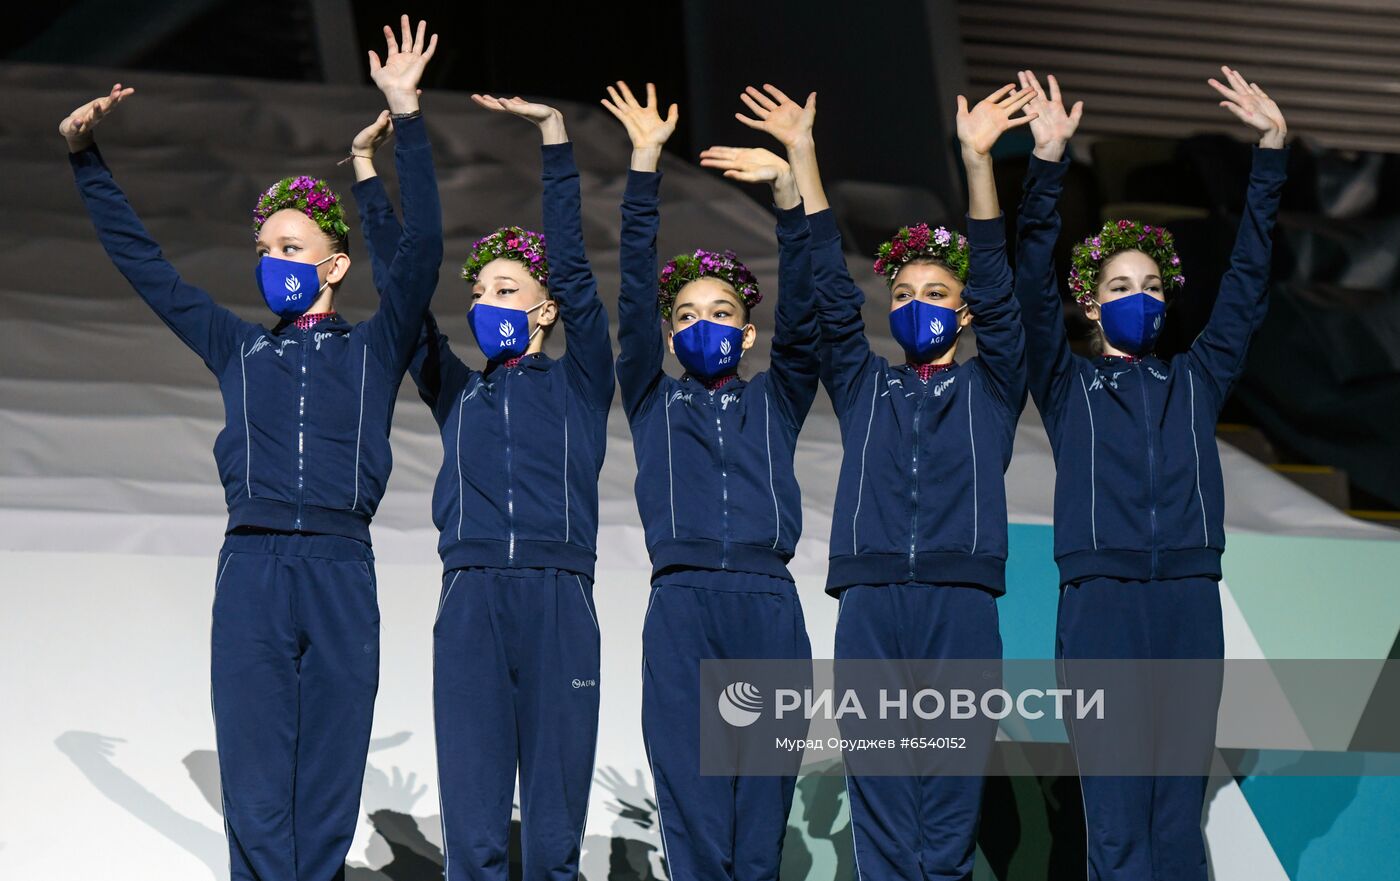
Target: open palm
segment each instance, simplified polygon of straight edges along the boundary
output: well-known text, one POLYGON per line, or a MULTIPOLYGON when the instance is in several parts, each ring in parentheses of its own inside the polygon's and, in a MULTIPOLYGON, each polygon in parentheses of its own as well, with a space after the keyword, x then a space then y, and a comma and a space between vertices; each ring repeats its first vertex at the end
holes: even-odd
POLYGON ((1281 143, 1282 137, 1287 131, 1286 121, 1277 105, 1258 84, 1247 81, 1240 72, 1227 66, 1222 66, 1221 70, 1227 79, 1225 84, 1211 77, 1208 82, 1225 100, 1218 102, 1243 122, 1266 137, 1273 136, 1281 143))
POLYGON ((400 38, 396 40, 392 27, 385 25, 386 53, 382 63, 377 53, 371 50, 369 54, 371 78, 379 89, 386 93, 415 94, 424 69, 435 52, 437 44, 437 35, 433 34, 428 40, 426 21, 420 21, 415 33, 411 28, 410 18, 403 14, 400 24, 400 38))
POLYGON ((1035 96, 1034 90, 1027 89, 1017 90, 1015 85, 1008 84, 970 108, 965 97, 959 94, 956 127, 959 140, 965 149, 985 156, 1003 133, 1012 128, 1031 122, 1036 117, 1028 111, 1015 117, 1035 96))
POLYGON ((1059 85, 1055 75, 1050 75, 1047 79, 1049 90, 1043 88, 1033 71, 1027 70, 1017 73, 1022 89, 1030 89, 1035 95, 1026 106, 1028 115, 1035 114, 1029 124, 1031 132, 1037 146, 1067 142, 1076 131, 1082 116, 1083 102, 1078 100, 1068 112, 1063 102, 1059 85))
POLYGON ((91 141, 93 128, 115 109, 121 102, 136 91, 131 87, 124 87, 119 83, 114 85, 108 94, 88 102, 77 108, 60 122, 59 133, 71 143, 83 140, 91 141))
POLYGON ((646 83, 646 104, 640 103, 625 82, 619 80, 616 84, 607 87, 609 98, 601 100, 602 105, 623 124, 635 149, 660 148, 673 133, 679 120, 678 107, 674 103, 669 106, 666 117, 660 116, 655 84, 646 83))
POLYGON ((799 105, 780 90, 770 84, 764 84, 762 91, 750 85, 739 97, 752 113, 753 118, 740 113, 735 114, 736 119, 747 127, 770 134, 786 147, 791 148, 810 136, 814 125, 816 108, 816 92, 809 94, 805 105, 799 105))

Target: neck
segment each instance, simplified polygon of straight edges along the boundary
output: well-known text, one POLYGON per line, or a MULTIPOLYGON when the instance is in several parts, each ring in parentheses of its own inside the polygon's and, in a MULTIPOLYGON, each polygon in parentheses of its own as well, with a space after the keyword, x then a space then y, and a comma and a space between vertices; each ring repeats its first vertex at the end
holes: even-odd
POLYGON ((1123 359, 1131 361, 1141 360, 1145 355, 1135 355, 1116 348, 1110 345, 1105 341, 1103 348, 1102 356, 1123 359))
POLYGON ((305 314, 324 313, 332 313, 336 311, 334 305, 334 298, 335 292, 332 287, 327 286, 319 295, 315 301, 305 314))
POLYGON ((737 378, 737 373, 731 373, 706 379, 700 379, 696 377, 708 390, 713 391, 718 389, 737 378))

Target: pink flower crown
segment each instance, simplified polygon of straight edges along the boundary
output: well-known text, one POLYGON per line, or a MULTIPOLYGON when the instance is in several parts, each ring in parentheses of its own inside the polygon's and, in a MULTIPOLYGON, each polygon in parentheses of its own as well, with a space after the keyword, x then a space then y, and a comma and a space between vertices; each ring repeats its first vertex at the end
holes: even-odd
POLYGON ((873 270, 885 277, 887 285, 892 286, 895 278, 901 268, 910 261, 920 258, 932 258, 947 265, 960 281, 965 282, 968 274, 969 251, 967 239, 963 235, 954 233, 942 226, 931 229, 926 222, 900 228, 890 240, 880 245, 877 251, 873 270))
POLYGON ((253 212, 255 237, 268 218, 279 211, 289 209, 303 213, 331 238, 342 240, 347 238, 349 230, 339 198, 324 180, 314 179, 304 175, 281 179, 262 194, 253 212))
POLYGON ((746 309, 750 310, 760 303, 762 299, 756 277, 739 259, 734 251, 715 252, 697 248, 692 254, 678 255, 665 264, 660 273, 658 299, 661 315, 669 321, 675 299, 681 289, 690 282, 705 277, 712 277, 728 283, 742 299, 746 309))
POLYGON ((1073 248, 1068 283, 1078 303, 1087 304, 1093 300, 1102 267, 1114 254, 1131 250, 1141 251, 1156 263, 1162 278, 1164 292, 1168 293, 1181 287, 1186 280, 1180 269, 1181 261, 1176 251, 1172 234, 1163 227, 1143 224, 1128 220, 1107 221, 1098 234, 1087 238, 1073 248))
POLYGON ((505 258, 520 262, 537 282, 547 286, 549 271, 546 253, 546 243, 544 234, 515 226, 501 228, 475 242, 470 257, 462 264, 461 277, 470 284, 475 283, 483 267, 494 259, 505 258))

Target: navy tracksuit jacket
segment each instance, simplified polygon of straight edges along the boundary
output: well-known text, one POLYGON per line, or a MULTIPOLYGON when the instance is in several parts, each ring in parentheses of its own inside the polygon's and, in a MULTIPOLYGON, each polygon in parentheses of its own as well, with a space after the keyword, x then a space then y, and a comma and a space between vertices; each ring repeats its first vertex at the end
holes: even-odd
MULTIPOLYGON (((543 146, 543 224, 550 268, 548 288, 557 303, 568 351, 557 361, 541 353, 481 370, 470 369, 451 349, 429 313, 409 371, 440 429, 445 455, 434 490, 433 511, 445 571, 434 631, 434 704, 447 879, 506 879, 507 851, 517 764, 520 772, 524 870, 527 880, 575 877, 593 771, 599 695, 599 634, 592 596, 598 522, 598 479, 605 452, 606 423, 614 388, 609 322, 584 250, 578 173, 570 143, 543 146)), ((395 252, 400 230, 382 183, 376 176, 353 187, 377 275, 393 271, 379 258, 395 252)))
POLYGON ((792 467, 796 438, 814 397, 818 380, 817 330, 813 300, 808 226, 801 207, 778 211, 780 281, 770 369, 747 380, 736 378, 713 391, 690 375, 677 380, 665 375, 656 245, 660 173, 629 172, 622 208, 618 377, 638 465, 636 496, 654 572, 644 629, 643 731, 657 791, 661 831, 670 877, 676 881, 717 881, 724 878, 776 879, 795 778, 699 776, 699 663, 702 658, 808 658, 811 650, 795 588, 787 568, 801 529, 800 494, 792 467))
MULTIPOLYGON (((898 659, 1001 658, 1001 644, 995 598, 1005 591, 1007 528, 1004 474, 1011 458, 1016 423, 1025 401, 1024 337, 1006 255, 1004 219, 968 220, 970 272, 962 295, 974 317, 979 355, 932 374, 926 383, 909 363, 893 364, 870 350, 860 310, 865 297, 850 276, 831 211, 812 215, 813 258, 823 342, 823 377, 842 428, 843 456, 833 516, 827 591, 841 598, 835 645, 837 658, 898 659)), ((982 792, 980 776, 852 776, 848 780, 855 852, 864 879, 957 878, 971 875, 982 792)), ((994 720, 982 732, 987 747, 996 736, 994 720)))
MULTIPOLYGON (((1189 349, 1168 363, 1156 358, 1078 358, 1069 350, 1051 252, 1059 227, 1056 204, 1067 164, 1030 159, 1021 209, 1017 292, 1026 326, 1029 389, 1042 415, 1056 461, 1055 552, 1062 583, 1056 654, 1062 658, 1222 658, 1224 650, 1218 583, 1224 542, 1224 487, 1214 434, 1219 411, 1244 367, 1249 342, 1266 315, 1272 231, 1286 170, 1287 150, 1255 149, 1245 211, 1209 322, 1189 349)), ((1091 879, 1204 879, 1207 873, 1200 821, 1205 781, 1203 777, 1083 777, 1091 879)), ((1094 749, 1095 738, 1113 735, 1078 726, 1070 731, 1077 750, 1094 749)), ((1206 757, 1213 746, 1213 720, 1200 745, 1206 757)))
POLYGON ((218 561, 212 627, 212 689, 232 879, 339 879, 355 828, 378 677, 378 614, 369 525, 390 474, 391 458, 388 436, 395 398, 435 287, 442 254, 440 209, 429 141, 421 117, 397 124, 396 160, 403 185, 405 229, 392 271, 381 280, 383 305, 371 319, 353 326, 333 315, 304 330, 285 320, 270 330, 243 320, 179 276, 143 227, 94 146, 69 157, 81 195, 110 259, 158 316, 200 357, 219 381, 226 417, 214 450, 229 509, 228 535, 218 561))

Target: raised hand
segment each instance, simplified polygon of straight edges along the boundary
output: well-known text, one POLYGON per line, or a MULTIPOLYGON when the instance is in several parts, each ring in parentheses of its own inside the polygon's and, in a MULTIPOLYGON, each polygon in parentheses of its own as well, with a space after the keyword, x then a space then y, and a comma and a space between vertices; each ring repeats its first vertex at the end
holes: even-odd
POLYGON ((1221 70, 1227 81, 1226 85, 1214 78, 1209 78, 1208 83, 1225 99, 1218 103, 1247 125, 1261 133, 1260 147, 1275 149, 1283 147, 1287 131, 1286 122, 1276 103, 1256 83, 1248 82, 1238 70, 1222 65, 1221 70))
POLYGON ((93 128, 119 105, 121 101, 133 94, 135 90, 131 87, 124 87, 119 83, 114 85, 107 95, 88 102, 74 110, 60 122, 59 133, 67 140, 70 152, 78 152, 93 144, 93 128))
POLYGON ((761 91, 752 86, 746 87, 740 98, 753 114, 752 118, 736 112, 735 118, 749 128, 765 132, 774 137, 790 151, 811 141, 816 111, 816 92, 810 93, 804 105, 799 105, 776 87, 765 83, 761 91))
POLYGON ((1059 86, 1055 75, 1048 76, 1049 92, 1043 88, 1033 71, 1025 70, 1017 73, 1022 91, 1030 89, 1034 94, 1030 102, 1026 105, 1027 115, 1034 115, 1029 124, 1035 143, 1035 156, 1048 161, 1058 161, 1063 155, 1066 144, 1076 131, 1082 116, 1084 101, 1077 101, 1068 112, 1063 103, 1059 86))
POLYGON ((562 114, 552 106, 527 101, 519 96, 508 98, 499 98, 491 95, 471 94, 472 100, 480 106, 493 112, 507 113, 533 122, 541 129, 542 136, 545 144, 557 144, 567 141, 562 114))
POLYGON ((1037 95, 1033 89, 1017 90, 1015 84, 1007 84, 969 109, 966 97, 961 95, 957 97, 958 110, 956 122, 957 133, 964 152, 970 152, 978 156, 986 156, 1003 132, 1018 126, 1029 123, 1036 117, 1028 109, 1020 116, 1015 116, 1037 95))
POLYGON ((408 15, 402 15, 400 40, 396 40, 392 27, 385 25, 386 53, 382 64, 377 53, 372 50, 368 52, 371 77, 376 85, 386 97, 391 111, 395 113, 411 113, 418 110, 418 87, 423 71, 435 52, 437 41, 436 33, 427 39, 427 21, 420 21, 414 34, 408 15))
POLYGON ((674 132, 679 119, 678 107, 675 103, 670 104, 665 118, 660 115, 655 85, 650 82, 646 84, 646 103, 641 105, 625 82, 619 80, 616 84, 607 86, 609 97, 601 100, 602 105, 624 125, 633 146, 632 168, 643 171, 654 171, 659 161, 661 148, 674 132))
POLYGON ((715 146, 700 152, 701 166, 721 170, 725 178, 746 182, 767 182, 772 187, 776 204, 783 209, 795 207, 800 200, 792 171, 788 162, 765 148, 742 148, 715 146))
POLYGON ((360 131, 354 138, 351 145, 351 155, 357 158, 372 158, 377 151, 393 134, 393 127, 390 112, 386 110, 381 112, 374 122, 360 131))

